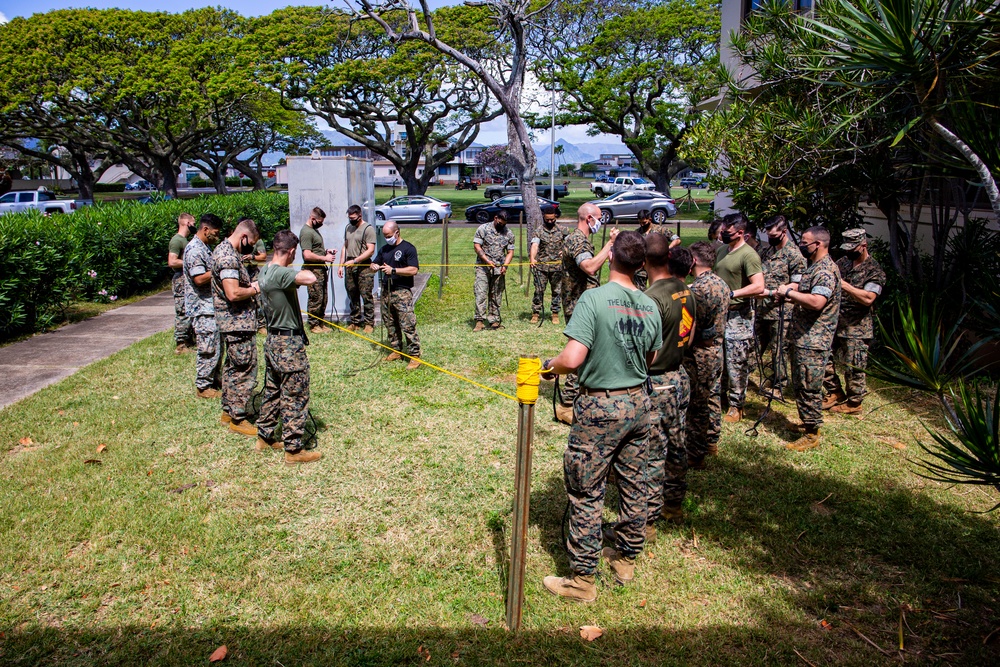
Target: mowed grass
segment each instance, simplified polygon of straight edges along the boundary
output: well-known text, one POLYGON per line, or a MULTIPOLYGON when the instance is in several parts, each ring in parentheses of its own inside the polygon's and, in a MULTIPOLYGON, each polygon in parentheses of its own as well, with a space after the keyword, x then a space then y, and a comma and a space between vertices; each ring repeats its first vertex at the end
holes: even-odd
MULTIPOLYGON (((880 389, 867 401, 863 418, 830 416, 821 448, 801 455, 783 449, 793 434, 794 406, 777 405, 756 439, 743 434, 750 422, 725 427, 719 454, 705 471, 691 473, 687 524, 664 530, 638 562, 636 580, 627 588, 615 587, 602 564, 598 602, 580 606, 551 597, 541 586, 542 576, 567 571, 560 530, 565 506, 561 460, 569 428, 551 421, 551 386, 544 386, 536 417, 524 627, 518 635, 504 631, 504 566, 509 537, 517 404, 427 368, 407 373, 402 362, 375 364, 382 352, 344 332, 312 337, 312 411, 323 423, 320 463, 286 468, 279 453, 256 453, 250 440, 220 427, 218 402, 194 398, 192 356, 175 357, 169 332, 141 342, 0 413, 0 663, 7 665, 204 664, 219 645, 228 645, 230 663, 254 665, 531 664, 612 665, 863 665, 901 663, 997 664, 999 521, 989 510, 997 496, 977 488, 946 488, 913 474, 922 421, 937 424, 936 406, 914 394, 880 389), (578 636, 582 625, 599 625, 605 634, 591 644, 578 636)), ((562 347, 561 327, 528 325, 528 302, 512 270, 502 331, 472 334, 472 270, 454 268, 438 301, 436 274, 417 306, 424 359, 510 394, 519 354, 550 356, 562 347)), ((427 263, 438 263, 440 231, 403 229, 427 263)), ((451 262, 471 262, 471 229, 454 229, 451 262)), ((763 404, 754 396, 746 412, 755 419, 763 404)), ((688 243, 704 232, 684 229, 688 243)))

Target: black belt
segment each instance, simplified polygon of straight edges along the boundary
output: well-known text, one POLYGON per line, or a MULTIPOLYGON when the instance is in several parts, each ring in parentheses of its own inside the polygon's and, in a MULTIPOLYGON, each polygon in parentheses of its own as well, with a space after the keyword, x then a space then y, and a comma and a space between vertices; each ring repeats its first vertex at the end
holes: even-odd
POLYGON ((301 331, 297 329, 275 328, 270 327, 269 326, 267 330, 269 335, 287 336, 296 335, 303 335, 305 334, 301 331))
POLYGON ((604 395, 608 397, 629 394, 639 394, 643 392, 644 386, 645 385, 641 384, 630 388, 614 389, 581 388, 580 393, 591 396, 598 395, 604 395))

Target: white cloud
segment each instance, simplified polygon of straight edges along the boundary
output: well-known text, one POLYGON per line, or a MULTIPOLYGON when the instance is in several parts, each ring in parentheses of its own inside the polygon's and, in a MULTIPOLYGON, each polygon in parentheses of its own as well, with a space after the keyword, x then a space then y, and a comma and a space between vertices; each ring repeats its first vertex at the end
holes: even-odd
POLYGON ((8 20, 6 16, 1 12, 0 13, 0 24, 4 24, 8 22, 8 20))

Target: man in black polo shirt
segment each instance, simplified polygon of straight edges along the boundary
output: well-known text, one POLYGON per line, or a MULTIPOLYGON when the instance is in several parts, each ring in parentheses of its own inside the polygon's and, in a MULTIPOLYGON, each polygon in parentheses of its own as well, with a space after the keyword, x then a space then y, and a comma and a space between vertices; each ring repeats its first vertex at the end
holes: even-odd
POLYGON ((413 305, 412 290, 415 276, 419 267, 416 248, 408 242, 402 240, 400 231, 396 222, 389 219, 383 226, 383 235, 386 242, 374 259, 370 269, 382 272, 386 283, 382 296, 382 318, 387 328, 389 344, 394 350, 384 360, 389 361, 400 359, 404 335, 407 343, 406 354, 411 358, 406 370, 413 370, 419 367, 420 344, 416 329, 416 320, 413 305))

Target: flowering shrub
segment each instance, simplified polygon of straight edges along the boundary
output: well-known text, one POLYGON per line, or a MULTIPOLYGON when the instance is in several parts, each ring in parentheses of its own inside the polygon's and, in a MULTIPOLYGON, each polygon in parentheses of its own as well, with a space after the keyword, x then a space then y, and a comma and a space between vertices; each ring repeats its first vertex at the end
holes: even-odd
POLYGON ((206 196, 190 200, 169 200, 154 204, 124 202, 83 208, 68 216, 44 217, 36 211, 0 216, 0 339, 45 328, 70 301, 81 299, 111 301, 149 289, 163 282, 171 274, 166 265, 167 245, 176 230, 177 217, 185 211, 197 218, 208 212, 217 214, 228 224, 223 233, 229 233, 241 217, 249 217, 255 220, 265 241, 269 242, 279 229, 288 228, 288 197, 274 193, 256 192, 221 196, 206 196))

